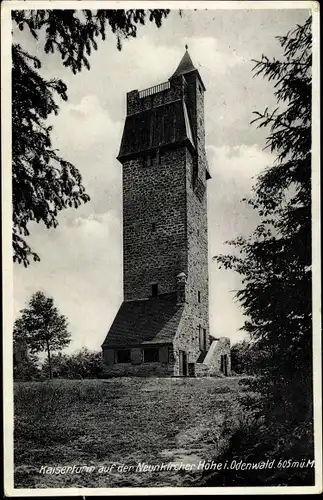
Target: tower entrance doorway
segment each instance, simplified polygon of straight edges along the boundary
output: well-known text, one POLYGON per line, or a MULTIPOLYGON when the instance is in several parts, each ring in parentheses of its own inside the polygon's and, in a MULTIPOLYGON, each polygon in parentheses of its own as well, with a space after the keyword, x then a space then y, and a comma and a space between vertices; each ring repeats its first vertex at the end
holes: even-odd
POLYGON ((184 351, 179 351, 179 375, 182 376, 188 376, 188 366, 187 353, 184 351))

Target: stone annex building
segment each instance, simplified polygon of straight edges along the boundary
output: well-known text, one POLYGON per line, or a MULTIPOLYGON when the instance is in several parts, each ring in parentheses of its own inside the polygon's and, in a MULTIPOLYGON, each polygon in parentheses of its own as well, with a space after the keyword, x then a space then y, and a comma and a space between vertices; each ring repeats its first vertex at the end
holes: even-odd
POLYGON ((208 266, 207 209, 207 181, 210 177, 205 150, 204 99, 205 86, 187 51, 169 81, 141 91, 135 90, 127 93, 127 114, 118 159, 122 165, 123 173, 123 262, 124 300, 102 345, 105 375, 205 376, 220 373, 226 375, 230 374, 230 342, 228 338, 213 339, 210 335, 209 326, 208 266))

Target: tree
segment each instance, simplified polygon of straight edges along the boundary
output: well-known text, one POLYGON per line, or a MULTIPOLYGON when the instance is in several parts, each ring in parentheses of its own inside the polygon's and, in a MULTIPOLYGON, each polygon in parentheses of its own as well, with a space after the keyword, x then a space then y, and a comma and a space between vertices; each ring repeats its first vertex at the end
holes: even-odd
MULTIPOLYGON (((69 207, 78 207, 90 199, 82 183, 82 178, 76 167, 66 160, 60 157, 57 151, 53 149, 51 139, 51 127, 45 123, 51 113, 57 114, 60 108, 54 99, 57 97, 67 101, 67 87, 62 80, 57 79, 45 80, 40 74, 41 62, 22 48, 18 43, 12 45, 12 178, 13 200, 13 260, 28 266, 31 257, 36 261, 40 260, 38 254, 32 250, 24 238, 30 234, 29 227, 31 221, 42 223, 48 228, 57 227, 58 223, 57 215, 60 210, 69 207)), ((167 17, 169 10, 120 10, 12 10, 12 20, 21 30, 28 29, 37 41, 40 34, 44 35, 43 46, 45 53, 59 52, 64 66, 69 67, 75 74, 85 68, 90 69, 89 58, 92 50, 97 50, 99 38, 104 40, 109 29, 116 36, 118 50, 122 49, 122 40, 137 36, 137 24, 144 25, 147 19, 160 27, 163 19, 167 17)))
POLYGON ((236 294, 248 318, 243 327, 257 343, 259 348, 270 353, 263 367, 261 380, 264 402, 272 418, 273 410, 283 418, 305 420, 312 417, 312 344, 311 257, 311 86, 312 42, 310 17, 304 24, 278 39, 284 51, 284 60, 270 60, 263 55, 261 61, 255 61, 254 71, 256 76, 261 75, 273 81, 278 107, 271 113, 267 109, 262 113, 256 112, 256 120, 260 127, 269 127, 270 133, 267 139, 267 147, 277 155, 276 163, 260 175, 253 189, 253 197, 247 201, 259 214, 261 221, 253 234, 247 238, 242 237, 230 242, 240 253, 216 257, 219 263, 238 272, 242 278, 242 287, 236 294))
MULTIPOLYGON (((239 418, 240 424, 229 440, 227 448, 217 460, 222 462, 234 460, 255 463, 266 459, 300 461, 313 460, 314 454, 312 421, 313 417, 312 405, 313 397, 312 381, 311 248, 311 66, 312 62, 311 45, 311 16, 304 24, 278 39, 283 49, 283 60, 270 60, 265 56, 255 63, 254 72, 273 81, 278 105, 277 109, 271 112, 256 113, 256 120, 260 127, 270 127, 266 146, 277 155, 277 160, 260 175, 254 187, 251 199, 246 200, 259 214, 260 222, 255 231, 248 237, 240 237, 230 243, 235 253, 215 257, 220 265, 235 270, 241 277, 242 285, 237 297, 247 317, 242 329, 249 333, 255 348, 264 353, 260 373, 250 385, 243 402, 244 407, 239 418)), ((205 477, 204 486, 234 485, 239 486, 310 485, 314 480, 314 468, 277 468, 273 470, 263 469, 255 474, 253 470, 237 471, 228 469, 205 477)))
MULTIPOLYGON (((60 352, 52 355, 51 358, 51 367, 53 378, 59 377, 60 378, 73 378, 70 363, 70 356, 67 355, 60 352)), ((49 377, 50 369, 47 357, 43 363, 41 367, 41 374, 45 377, 49 377)))
POLYGON ((232 371, 239 374, 243 374, 254 375, 258 373, 262 368, 264 361, 266 364, 266 359, 267 353, 259 350, 259 346, 255 343, 245 340, 243 340, 233 345, 231 349, 231 367, 232 371))
POLYGON ((71 336, 68 330, 68 325, 66 317, 60 314, 58 310, 54 305, 54 301, 52 297, 47 297, 41 292, 36 292, 31 298, 27 307, 21 311, 21 316, 15 321, 14 328, 14 341, 21 344, 22 343, 26 345, 29 351, 33 354, 35 353, 46 352, 48 363, 50 380, 53 376, 51 358, 53 352, 60 351, 69 344, 71 340, 71 336))

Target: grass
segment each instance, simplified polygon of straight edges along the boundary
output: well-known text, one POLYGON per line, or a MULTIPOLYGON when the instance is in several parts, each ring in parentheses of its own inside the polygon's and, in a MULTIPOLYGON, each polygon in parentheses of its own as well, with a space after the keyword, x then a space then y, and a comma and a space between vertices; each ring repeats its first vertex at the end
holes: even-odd
POLYGON ((138 463, 156 464, 174 462, 197 463, 201 460, 213 460, 225 447, 235 427, 240 411, 239 403, 243 390, 238 377, 231 378, 191 379, 125 378, 102 380, 86 380, 82 381, 55 380, 51 382, 21 382, 15 384, 15 432, 14 436, 15 488, 85 487, 98 488, 116 487, 181 486, 189 485, 191 480, 196 480, 197 471, 163 471, 135 472, 138 463), (95 469, 92 473, 46 474, 40 472, 41 466, 68 466, 93 465, 95 469), (99 472, 99 466, 108 466, 112 463, 116 464, 112 472, 99 472), (130 472, 118 472, 118 463, 134 467, 130 472))

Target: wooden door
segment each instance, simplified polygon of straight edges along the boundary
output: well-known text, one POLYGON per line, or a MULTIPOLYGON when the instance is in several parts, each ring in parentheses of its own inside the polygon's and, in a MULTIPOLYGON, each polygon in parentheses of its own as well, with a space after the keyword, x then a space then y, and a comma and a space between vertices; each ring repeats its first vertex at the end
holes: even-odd
POLYGON ((226 355, 224 355, 224 375, 227 376, 228 374, 227 363, 228 365, 228 356, 226 355))
POLYGON ((187 376, 188 374, 187 354, 185 351, 184 351, 179 351, 179 375, 182 376, 187 376))

